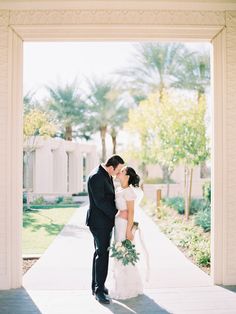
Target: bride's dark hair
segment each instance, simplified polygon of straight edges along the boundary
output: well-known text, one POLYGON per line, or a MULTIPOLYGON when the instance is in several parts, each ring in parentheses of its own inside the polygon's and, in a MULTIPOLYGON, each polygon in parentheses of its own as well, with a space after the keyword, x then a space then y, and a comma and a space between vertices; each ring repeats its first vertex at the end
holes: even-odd
POLYGON ((137 174, 133 168, 127 166, 126 169, 126 175, 130 175, 129 176, 128 184, 134 186, 134 187, 138 187, 139 186, 140 178, 138 174, 137 174))

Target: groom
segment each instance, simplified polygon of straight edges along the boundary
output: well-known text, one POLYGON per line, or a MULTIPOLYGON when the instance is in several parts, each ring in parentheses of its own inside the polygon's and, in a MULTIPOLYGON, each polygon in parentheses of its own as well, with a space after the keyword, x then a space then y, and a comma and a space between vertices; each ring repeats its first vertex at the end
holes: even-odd
POLYGON ((119 155, 113 155, 104 163, 95 168, 89 176, 88 182, 89 208, 87 214, 86 223, 89 227, 94 239, 95 252, 93 257, 92 276, 92 291, 96 298, 100 303, 109 304, 108 291, 104 284, 107 276, 109 255, 108 246, 109 248, 112 233, 112 229, 114 225, 114 219, 117 212, 115 204, 115 194, 112 176, 116 175, 120 172, 124 165, 124 161, 119 155))

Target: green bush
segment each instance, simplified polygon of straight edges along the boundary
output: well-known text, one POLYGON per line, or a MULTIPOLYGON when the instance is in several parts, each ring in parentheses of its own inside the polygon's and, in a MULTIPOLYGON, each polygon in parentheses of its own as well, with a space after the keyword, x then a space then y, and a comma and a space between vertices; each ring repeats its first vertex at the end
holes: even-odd
POLYGON ((64 197, 62 196, 58 196, 55 201, 56 204, 62 203, 64 201, 64 197))
POLYGON ((72 196, 88 196, 88 192, 86 191, 81 192, 72 194, 72 196))
POLYGON ((64 199, 62 203, 63 204, 73 204, 74 202, 72 196, 66 196, 68 197, 64 197, 64 199))
POLYGON ((197 199, 192 199, 191 201, 190 210, 190 214, 194 214, 198 212, 199 211, 206 209, 208 207, 208 203, 204 200, 206 199, 199 199, 195 198, 197 199))
POLYGON ((44 200, 43 196, 41 196, 37 198, 30 203, 32 205, 41 205, 46 203, 45 198, 44 200))
POLYGON ((27 204, 23 204, 23 210, 24 212, 30 210, 30 208, 27 204))
POLYGON ((59 203, 59 204, 43 205, 30 205, 30 208, 28 209, 44 209, 59 208, 66 208, 79 207, 79 204, 65 204, 59 203))
POLYGON ((167 198, 163 200, 164 204, 168 206, 173 208, 178 211, 179 214, 184 214, 184 199, 181 197, 173 197, 171 198, 167 198))
MULTIPOLYGON (((178 211, 179 214, 184 214, 184 198, 182 197, 173 197, 171 198, 167 198, 163 200, 163 203, 168 206, 173 208, 178 211)), ((207 202, 203 199, 192 199, 191 201, 190 210, 190 214, 194 214, 198 212, 199 211, 204 210, 209 206, 207 202)))
POLYGON ((210 251, 210 241, 206 241, 202 240, 202 241, 200 240, 194 248, 194 253, 198 264, 204 266, 209 267, 210 265, 211 256, 210 251))
POLYGON ((210 265, 211 258, 210 251, 201 251, 203 250, 196 252, 196 259, 199 265, 200 265, 204 266, 209 267, 210 265))
POLYGON ((211 183, 212 182, 208 181, 204 183, 202 188, 203 192, 203 197, 206 201, 207 202, 210 204, 211 204, 211 183))
POLYGON ((27 204, 27 195, 25 191, 23 194, 23 204, 27 204))
POLYGON ((210 206, 205 209, 198 212, 195 217, 195 224, 203 228, 204 231, 207 232, 211 230, 211 210, 210 206))

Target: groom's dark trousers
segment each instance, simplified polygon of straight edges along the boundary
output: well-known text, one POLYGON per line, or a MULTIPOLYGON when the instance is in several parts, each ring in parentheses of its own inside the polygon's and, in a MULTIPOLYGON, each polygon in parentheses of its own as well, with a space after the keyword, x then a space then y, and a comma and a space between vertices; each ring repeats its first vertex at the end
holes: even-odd
POLYGON ((115 204, 115 196, 114 187, 112 179, 104 168, 101 165, 90 174, 88 181, 89 207, 87 214, 86 223, 89 227, 94 239, 95 253, 94 251, 92 270, 92 290, 96 292, 103 292, 108 270, 109 254, 108 247, 109 249, 112 232, 112 229, 114 225, 114 219, 117 212, 115 204))

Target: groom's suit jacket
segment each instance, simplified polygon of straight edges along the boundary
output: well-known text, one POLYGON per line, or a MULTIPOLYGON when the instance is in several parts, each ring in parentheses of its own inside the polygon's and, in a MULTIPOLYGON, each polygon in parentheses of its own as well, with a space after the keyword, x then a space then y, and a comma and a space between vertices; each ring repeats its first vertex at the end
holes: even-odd
POLYGON ((114 220, 117 210, 115 204, 115 194, 114 187, 112 179, 104 168, 100 165, 89 175, 88 184, 89 204, 89 208, 87 214, 86 220, 86 224, 91 227, 100 228, 112 228, 114 225, 114 220))

